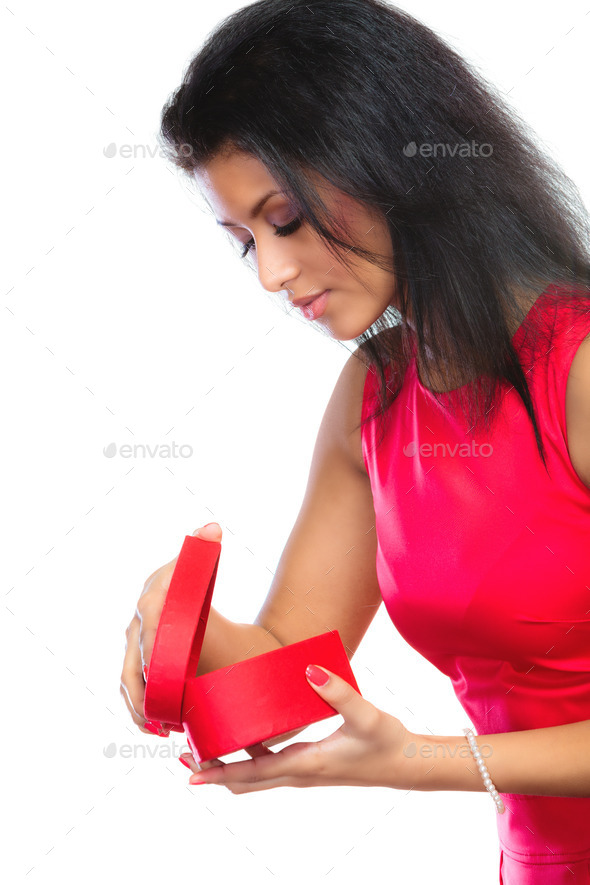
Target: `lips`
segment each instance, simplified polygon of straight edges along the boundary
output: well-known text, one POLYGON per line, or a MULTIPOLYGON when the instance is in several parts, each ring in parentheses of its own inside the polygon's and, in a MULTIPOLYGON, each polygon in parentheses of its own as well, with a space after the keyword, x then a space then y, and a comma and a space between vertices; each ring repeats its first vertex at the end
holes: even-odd
POLYGON ((306 306, 312 303, 316 299, 320 297, 328 290, 324 290, 321 292, 303 299, 297 299, 293 301, 294 306, 301 308, 306 306))
POLYGON ((318 319, 324 314, 328 300, 330 296, 330 290, 325 290, 324 292, 317 296, 308 304, 300 307, 300 311, 306 319, 313 321, 318 319))

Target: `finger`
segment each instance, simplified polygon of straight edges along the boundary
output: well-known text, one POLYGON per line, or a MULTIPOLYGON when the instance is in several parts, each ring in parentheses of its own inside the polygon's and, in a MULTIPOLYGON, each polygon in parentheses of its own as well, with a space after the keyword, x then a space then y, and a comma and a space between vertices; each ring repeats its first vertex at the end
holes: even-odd
POLYGON ((126 648, 121 676, 121 693, 131 716, 136 725, 142 726, 145 721, 143 714, 143 704, 145 689, 138 643, 139 629, 138 619, 134 618, 127 629, 126 648))
POLYGON ((127 629, 126 649, 121 679, 120 691, 129 712, 134 722, 144 734, 157 734, 167 737, 171 727, 168 723, 154 723, 152 727, 146 726, 143 707, 145 692, 145 675, 141 669, 141 663, 137 637, 139 628, 135 617, 127 629))
POLYGON ((189 768, 190 768, 193 773, 198 773, 198 772, 212 767, 226 765, 223 761, 216 758, 198 763, 191 752, 185 752, 179 756, 179 760, 189 768))
MULTIPOLYGON (((279 787, 296 787, 301 788, 315 786, 310 782, 303 782, 301 779, 296 782, 290 777, 279 778, 248 782, 230 782, 221 784, 234 795, 259 792, 265 791, 279 787)), ((195 786, 198 782, 197 780, 193 781, 193 775, 189 780, 189 786, 195 786)))
POLYGON ((344 718, 346 728, 351 729, 360 734, 370 733, 374 730, 381 715, 381 711, 368 701, 345 680, 323 667, 310 664, 306 670, 306 677, 308 682, 320 696, 344 718), (312 680, 323 680, 327 674, 329 680, 320 685, 312 680))
POLYGON ((223 767, 201 772, 190 778, 189 783, 203 782, 224 785, 231 789, 242 786, 251 789, 263 789, 272 784, 286 786, 306 786, 317 782, 317 772, 320 767, 320 757, 319 744, 308 742, 291 745, 280 751, 260 755, 250 760, 227 763, 223 767))
MULTIPOLYGON (((201 763, 197 763, 192 753, 187 752, 180 755, 179 759, 195 773, 216 766, 227 765, 217 758, 205 761, 201 763)), ((258 743, 244 749, 254 758, 261 755, 265 755, 269 754, 274 755, 273 751, 264 746, 262 743, 258 743)))
POLYGON ((222 537, 222 530, 218 523, 215 522, 209 523, 204 526, 200 527, 193 532, 193 536, 201 537, 203 540, 220 542, 222 537))
POLYGON ((271 747, 279 743, 284 743, 303 731, 304 731, 307 726, 303 726, 283 734, 267 739, 263 743, 265 747, 271 747))
MULTIPOLYGON (((278 786, 284 786, 289 785, 286 777, 272 779, 262 780, 243 783, 242 782, 228 781, 222 784, 235 794, 265 790, 278 786)), ((192 781, 197 779, 204 780, 203 773, 206 769, 217 768, 229 765, 218 759, 209 760, 200 764, 196 762, 192 754, 188 752, 180 755, 179 759, 186 767, 191 769, 192 773, 189 783, 195 785, 192 781)), ((208 783, 215 783, 211 779, 208 783)))
POLYGON ((269 754, 274 755, 274 751, 273 751, 267 747, 262 743, 258 743, 245 748, 244 748, 249 755, 253 758, 263 755, 267 755, 269 754))
POLYGON ((151 603, 148 596, 145 601, 139 600, 136 611, 137 623, 138 623, 137 640, 142 670, 142 672, 145 667, 148 671, 159 620, 162 610, 165 593, 162 589, 162 594, 157 603, 151 603))
POLYGON ((135 725, 137 726, 147 733, 143 727, 144 719, 138 715, 134 709, 126 687, 123 681, 123 675, 121 678, 120 692, 128 711, 135 725))

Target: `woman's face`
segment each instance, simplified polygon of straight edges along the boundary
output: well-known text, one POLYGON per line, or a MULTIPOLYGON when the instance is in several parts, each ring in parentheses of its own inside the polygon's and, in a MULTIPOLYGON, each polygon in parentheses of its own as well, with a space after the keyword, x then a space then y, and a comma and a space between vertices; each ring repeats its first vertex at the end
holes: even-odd
MULTIPOLYGON (((251 244, 247 257, 255 264, 262 288, 277 293, 284 290, 290 302, 308 301, 313 296, 329 289, 328 297, 317 301, 325 304, 322 315, 314 319, 309 308, 300 314, 321 325, 330 336, 339 340, 352 340, 367 330, 396 298, 395 278, 393 274, 351 254, 347 255, 360 279, 360 283, 341 262, 335 260, 312 229, 305 222, 298 224, 295 211, 283 194, 276 193, 267 199, 255 218, 251 219, 251 211, 269 192, 281 190, 263 164, 251 154, 236 151, 230 154, 217 156, 195 174, 196 181, 216 216, 217 222, 224 225, 241 245, 251 244)), ((349 226, 351 242, 386 257, 391 268, 392 248, 386 221, 368 212, 366 208, 330 185, 320 193, 331 213, 338 213, 349 226)))

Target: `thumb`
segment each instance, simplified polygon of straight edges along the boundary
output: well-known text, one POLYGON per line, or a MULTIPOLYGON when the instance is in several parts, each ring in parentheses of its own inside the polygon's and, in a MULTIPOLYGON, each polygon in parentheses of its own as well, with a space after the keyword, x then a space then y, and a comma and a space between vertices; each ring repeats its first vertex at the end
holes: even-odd
POLYGON ((212 522, 195 530, 192 534, 193 536, 197 536, 207 541, 214 541, 218 542, 221 541, 222 531, 218 523, 212 522))
POLYGON ((306 677, 308 682, 321 697, 340 714, 350 726, 362 728, 367 723, 367 708, 374 706, 368 701, 344 679, 325 668, 314 665, 309 665, 306 670, 306 677), (316 683, 327 677, 327 681, 320 685, 316 683))

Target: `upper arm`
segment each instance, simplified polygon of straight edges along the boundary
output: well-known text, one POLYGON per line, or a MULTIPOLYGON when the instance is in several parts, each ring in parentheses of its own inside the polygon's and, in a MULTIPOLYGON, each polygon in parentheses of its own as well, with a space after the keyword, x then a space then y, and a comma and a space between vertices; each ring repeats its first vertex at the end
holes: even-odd
POLYGON ((578 476, 583 483, 590 488, 590 335, 582 341, 576 351, 570 369, 566 389, 566 421, 569 455, 573 466, 578 476))
POLYGON ((283 552, 268 594, 255 622, 269 631, 284 645, 337 629, 350 658, 354 653, 382 601, 376 573, 376 544, 375 519, 371 486, 362 461, 359 427, 366 367, 358 356, 353 354, 344 366, 327 406, 319 429, 313 453, 307 486, 300 510, 283 552))

